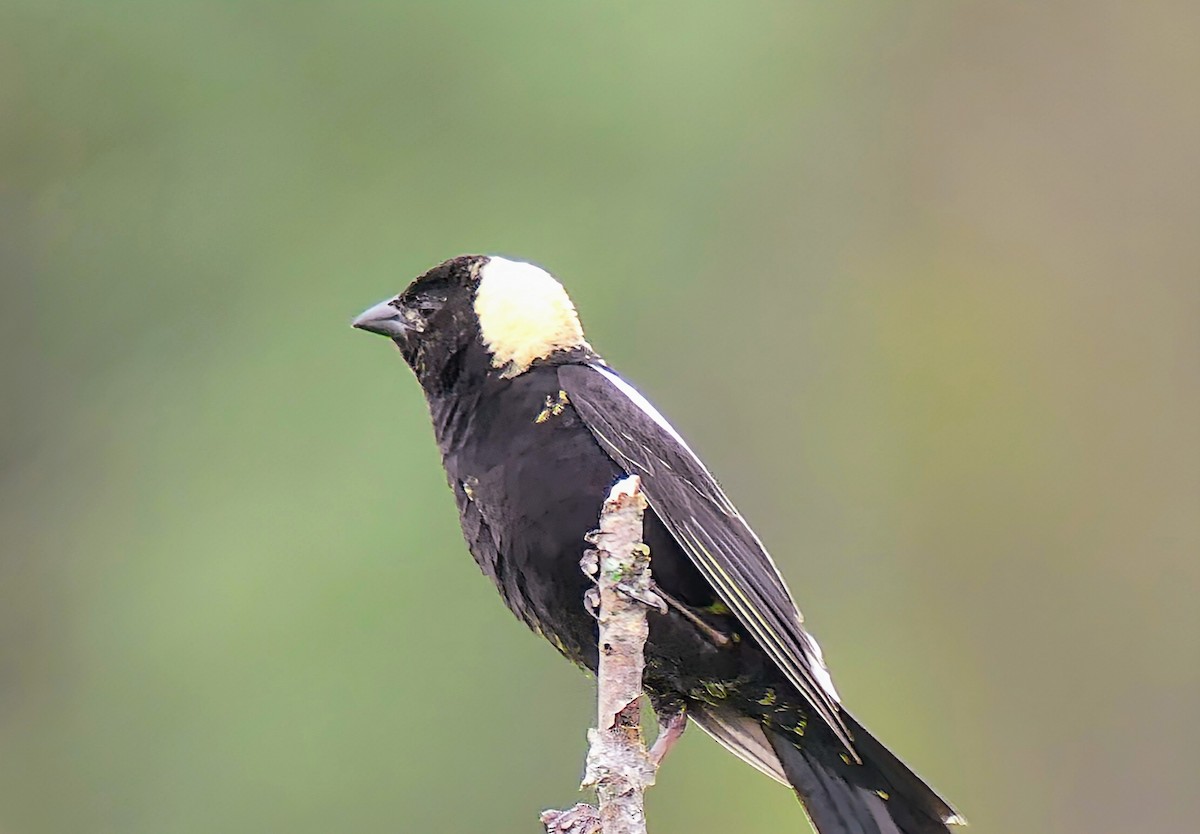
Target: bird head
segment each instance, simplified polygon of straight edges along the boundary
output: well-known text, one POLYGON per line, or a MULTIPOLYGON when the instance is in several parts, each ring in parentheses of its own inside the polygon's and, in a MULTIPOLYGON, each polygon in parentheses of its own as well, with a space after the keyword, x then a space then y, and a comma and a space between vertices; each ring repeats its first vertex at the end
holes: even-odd
POLYGON ((463 374, 478 372, 509 378, 525 372, 534 363, 563 352, 589 350, 575 308, 561 284, 546 271, 534 265, 493 256, 463 255, 446 261, 418 277, 400 295, 369 308, 352 321, 354 327, 393 339, 427 391, 445 389, 463 374))

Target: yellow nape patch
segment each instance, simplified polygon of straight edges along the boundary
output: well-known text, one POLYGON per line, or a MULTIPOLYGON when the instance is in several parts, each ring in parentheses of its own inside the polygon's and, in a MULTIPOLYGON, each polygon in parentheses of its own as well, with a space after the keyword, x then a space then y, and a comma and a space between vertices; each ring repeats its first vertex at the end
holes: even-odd
POLYGON ((474 304, 483 341, 492 356, 492 366, 504 369, 502 375, 509 378, 523 373, 536 360, 548 357, 556 351, 586 346, 581 326, 573 304, 562 286, 547 272, 531 264, 492 257, 480 270, 480 281, 474 304))

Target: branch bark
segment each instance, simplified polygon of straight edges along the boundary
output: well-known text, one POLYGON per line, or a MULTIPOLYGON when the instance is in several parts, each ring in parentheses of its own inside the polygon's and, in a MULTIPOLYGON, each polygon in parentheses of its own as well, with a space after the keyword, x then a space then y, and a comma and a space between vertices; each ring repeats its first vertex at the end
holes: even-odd
POLYGON ((630 476, 614 486, 604 504, 598 531, 588 537, 597 549, 586 551, 580 567, 598 582, 588 603, 598 602, 599 647, 597 728, 588 731, 590 745, 582 788, 595 788, 600 808, 580 804, 565 812, 547 811, 541 815, 548 834, 646 834, 643 793, 654 782, 655 768, 647 754, 641 730, 640 709, 645 644, 648 633, 646 605, 664 609, 666 604, 652 591, 649 550, 642 541, 644 513, 647 505, 637 476, 630 476))

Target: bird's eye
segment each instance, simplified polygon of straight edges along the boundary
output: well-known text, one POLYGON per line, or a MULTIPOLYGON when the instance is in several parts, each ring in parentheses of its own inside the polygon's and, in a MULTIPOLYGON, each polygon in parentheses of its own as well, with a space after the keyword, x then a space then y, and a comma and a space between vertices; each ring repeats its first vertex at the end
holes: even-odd
POLYGON ((419 296, 413 306, 422 316, 429 316, 435 313, 443 307, 446 299, 433 296, 419 296))

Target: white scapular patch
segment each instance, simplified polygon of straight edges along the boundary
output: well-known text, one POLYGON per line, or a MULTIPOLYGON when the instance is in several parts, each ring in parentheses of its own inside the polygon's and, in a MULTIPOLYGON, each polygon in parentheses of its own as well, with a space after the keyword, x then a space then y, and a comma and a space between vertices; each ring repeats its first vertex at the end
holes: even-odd
POLYGON ((492 256, 480 270, 480 281, 474 305, 483 341, 492 356, 492 366, 504 369, 502 375, 509 378, 523 373, 535 360, 548 357, 556 351, 586 346, 583 331, 573 304, 560 283, 547 272, 531 264, 492 256))

